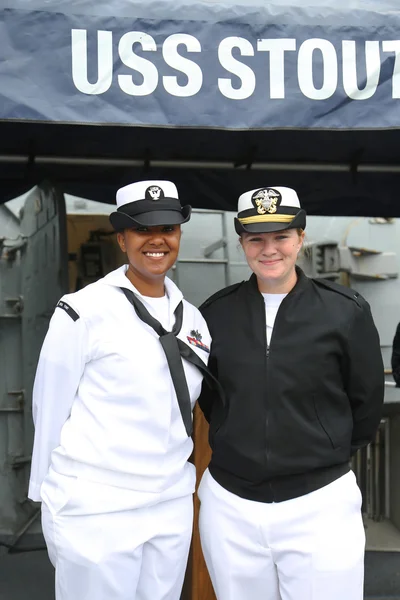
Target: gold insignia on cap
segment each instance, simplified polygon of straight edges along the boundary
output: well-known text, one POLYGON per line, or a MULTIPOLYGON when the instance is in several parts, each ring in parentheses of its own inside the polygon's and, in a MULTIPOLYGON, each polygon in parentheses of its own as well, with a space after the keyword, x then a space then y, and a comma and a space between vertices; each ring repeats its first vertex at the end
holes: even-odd
POLYGON ((262 216, 254 216, 242 218, 237 219, 244 225, 255 223, 267 222, 282 223, 290 223, 294 219, 294 215, 281 214, 275 215, 267 214, 262 216))
POLYGON ((281 194, 276 190, 272 188, 263 188, 254 193, 251 199, 257 208, 257 212, 261 215, 263 215, 267 213, 272 214, 276 212, 281 200, 281 194))

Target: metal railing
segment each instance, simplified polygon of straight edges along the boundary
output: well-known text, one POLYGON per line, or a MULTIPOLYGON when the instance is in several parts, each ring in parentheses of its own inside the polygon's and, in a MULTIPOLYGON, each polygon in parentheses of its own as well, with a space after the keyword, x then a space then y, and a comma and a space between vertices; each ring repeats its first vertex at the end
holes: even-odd
POLYGON ((388 419, 383 419, 380 424, 377 432, 375 438, 372 443, 358 451, 352 460, 352 468, 356 476, 358 484, 361 490, 363 498, 362 511, 365 516, 376 521, 380 521, 390 516, 389 472, 390 467, 389 456, 389 423, 388 419))

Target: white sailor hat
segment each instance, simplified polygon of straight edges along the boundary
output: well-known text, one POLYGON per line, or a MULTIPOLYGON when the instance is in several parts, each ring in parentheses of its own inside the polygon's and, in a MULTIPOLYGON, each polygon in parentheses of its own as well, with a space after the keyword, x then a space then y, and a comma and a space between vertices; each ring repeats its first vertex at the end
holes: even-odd
POLYGON ((266 187, 255 189, 244 193, 239 197, 238 204, 238 213, 235 219, 235 230, 239 235, 245 232, 253 233, 272 232, 292 228, 298 228, 305 229, 306 223, 306 214, 300 205, 299 199, 295 190, 285 187, 266 187))
POLYGON ((175 184, 169 181, 160 180, 137 181, 119 189, 116 194, 117 210, 110 215, 110 221, 115 230, 119 231, 137 226, 177 225, 187 222, 191 215, 191 206, 181 206, 175 184))

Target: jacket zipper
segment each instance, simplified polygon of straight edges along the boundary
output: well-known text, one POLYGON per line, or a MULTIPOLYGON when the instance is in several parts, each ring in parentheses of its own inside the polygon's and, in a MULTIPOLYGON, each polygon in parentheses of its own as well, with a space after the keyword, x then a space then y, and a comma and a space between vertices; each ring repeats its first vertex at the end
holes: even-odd
MULTIPOLYGON (((265 350, 264 354, 265 358, 265 392, 267 395, 268 366, 268 362, 270 351, 270 346, 267 339, 267 331, 266 310, 264 300, 263 302, 263 319, 264 325, 263 332, 264 330, 265 350)), ((268 430, 269 426, 268 409, 268 398, 266 399, 267 407, 266 405, 265 428, 265 451, 266 471, 268 471, 269 456, 268 445, 268 430)), ((272 489, 271 484, 269 486, 272 494, 272 489)))
MULTIPOLYGON (((274 327, 271 333, 271 338, 269 344, 267 338, 267 325, 265 303, 264 304, 264 321, 265 343, 265 391, 268 396, 268 361, 270 357, 270 350, 275 328, 276 320, 281 307, 279 306, 275 319, 274 327)), ((268 465, 271 452, 268 449, 268 428, 269 424, 268 413, 268 403, 269 401, 267 396, 266 419, 266 445, 265 449, 266 455, 266 464, 268 470, 268 465)), ((274 497, 273 489, 271 483, 269 483, 269 486, 273 502, 275 502, 274 497)), ((272 398, 269 399, 272 400, 272 398)))

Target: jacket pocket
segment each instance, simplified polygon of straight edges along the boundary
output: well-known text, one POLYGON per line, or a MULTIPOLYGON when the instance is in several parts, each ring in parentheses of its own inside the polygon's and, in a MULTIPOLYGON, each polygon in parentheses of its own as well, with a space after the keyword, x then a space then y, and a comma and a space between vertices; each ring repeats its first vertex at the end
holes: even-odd
POLYGON ((218 434, 222 427, 227 421, 229 408, 227 406, 223 406, 222 403, 218 402, 213 407, 211 415, 210 424, 210 445, 214 445, 215 440, 215 436, 218 434))
POLYGON ((335 437, 327 423, 327 419, 323 416, 322 411, 318 409, 318 403, 317 394, 313 394, 313 402, 315 414, 318 422, 326 437, 329 441, 332 448, 337 450, 340 446, 336 442, 335 437))

